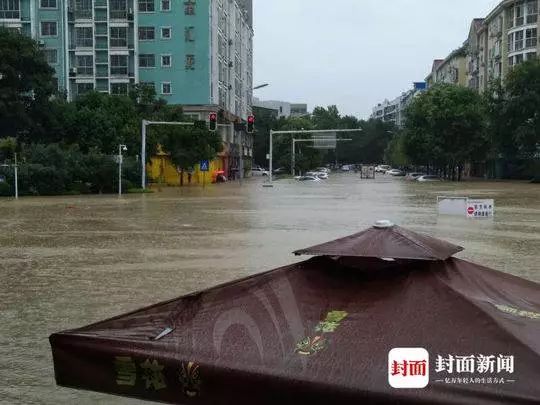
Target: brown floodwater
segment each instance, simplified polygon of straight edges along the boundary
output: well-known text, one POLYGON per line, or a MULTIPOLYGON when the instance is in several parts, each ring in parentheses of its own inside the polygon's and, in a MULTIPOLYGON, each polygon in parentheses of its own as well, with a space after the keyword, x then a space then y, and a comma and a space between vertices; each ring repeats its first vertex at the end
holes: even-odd
POLYGON ((293 250, 353 233, 370 226, 376 219, 389 219, 400 225, 457 243, 467 248, 459 256, 540 283, 540 266, 537 261, 540 250, 540 185, 512 182, 431 183, 423 184, 382 177, 376 180, 361 180, 354 174, 339 174, 322 183, 308 184, 288 180, 278 181, 273 189, 262 188, 260 180, 252 179, 242 184, 225 184, 203 188, 168 189, 149 195, 60 197, 41 198, 0 199, 0 397, 0 403, 19 404, 122 404, 143 402, 93 393, 55 387, 48 336, 53 332, 76 327, 250 274, 260 272, 298 260, 290 254, 293 250), (475 220, 437 216, 436 199, 438 195, 495 198, 496 212, 493 220, 475 220))

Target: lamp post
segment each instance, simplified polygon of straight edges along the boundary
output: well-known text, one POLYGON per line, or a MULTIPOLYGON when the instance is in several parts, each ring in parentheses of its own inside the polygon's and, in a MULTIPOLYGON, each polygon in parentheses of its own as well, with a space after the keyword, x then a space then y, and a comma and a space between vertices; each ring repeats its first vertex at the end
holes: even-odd
POLYGON ((268 86, 270 85, 268 83, 264 83, 259 85, 258 85, 254 87, 253 86, 253 90, 257 90, 268 86))
POLYGON ((0 166, 5 167, 10 167, 10 166, 14 168, 14 181, 15 195, 15 199, 18 199, 19 194, 18 193, 18 170, 17 157, 17 153, 14 153, 14 163, 10 165, 11 164, 3 164, 0 166))
POLYGON ((127 151, 127 146, 123 144, 119 144, 118 147, 118 168, 119 166, 118 173, 118 193, 120 197, 122 194, 122 169, 123 157, 122 153, 123 151, 127 151))

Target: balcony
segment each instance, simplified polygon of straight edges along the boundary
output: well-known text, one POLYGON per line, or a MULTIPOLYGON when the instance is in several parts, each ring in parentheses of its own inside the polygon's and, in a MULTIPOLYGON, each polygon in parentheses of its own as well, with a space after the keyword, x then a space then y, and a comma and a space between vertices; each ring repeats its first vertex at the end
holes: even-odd
POLYGON ((110 19, 119 20, 127 20, 128 16, 128 11, 126 10, 110 10, 110 19))
POLYGON ((91 20, 92 18, 92 10, 90 9, 84 9, 80 10, 74 10, 74 19, 77 20, 91 20))

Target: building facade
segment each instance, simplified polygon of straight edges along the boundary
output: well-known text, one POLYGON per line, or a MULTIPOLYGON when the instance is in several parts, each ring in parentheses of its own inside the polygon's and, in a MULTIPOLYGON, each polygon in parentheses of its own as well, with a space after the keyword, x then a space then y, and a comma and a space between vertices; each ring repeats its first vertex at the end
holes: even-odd
POLYGON ((0 25, 19 30, 37 40, 42 47, 51 66, 55 69, 59 89, 65 91, 70 101, 80 94, 93 90, 115 94, 127 94, 130 84, 143 83, 154 86, 157 95, 172 104, 193 105, 215 105, 243 120, 251 114, 252 92, 253 31, 252 24, 252 0, 0 0, 0 25))
POLYGON ((454 51, 443 60, 435 60, 433 65, 432 72, 426 78, 426 82, 431 86, 435 84, 444 83, 453 84, 463 86, 467 86, 467 46, 466 44, 454 51))
POLYGON ((503 80, 512 67, 530 59, 538 57, 540 50, 540 44, 538 40, 539 21, 538 16, 539 0, 504 0, 484 19, 475 19, 472 24, 468 39, 469 51, 468 70, 467 74, 470 87, 481 92, 485 91, 493 80, 503 80))
POLYGON ((257 107, 275 110, 277 111, 277 118, 286 117, 298 117, 305 116, 310 114, 307 107, 307 104, 301 103, 292 103, 283 101, 273 100, 261 100, 257 98, 253 98, 253 105, 257 107))
POLYGON ((401 95, 392 101, 386 100, 373 108, 371 119, 376 119, 396 125, 399 128, 403 128, 405 123, 405 111, 416 96, 425 91, 427 86, 425 82, 415 82, 412 89, 402 93, 401 95))
MULTIPOLYGON (((220 112, 220 130, 224 145, 223 151, 211 166, 217 170, 223 170, 228 177, 232 172, 240 173, 251 166, 253 136, 234 129, 233 123, 244 121, 252 114, 253 40, 253 11, 252 0, 0 0, 0 26, 16 29, 38 41, 55 73, 58 89, 64 91, 69 101, 91 90, 114 94, 127 94, 131 85, 142 84, 154 87, 158 97, 165 99, 170 104, 181 104, 188 118, 207 121, 209 112, 220 112)), ((173 168, 163 167, 166 157, 160 156, 161 172, 174 172, 173 168)), ((178 181, 178 176, 173 176, 166 183, 178 181)))

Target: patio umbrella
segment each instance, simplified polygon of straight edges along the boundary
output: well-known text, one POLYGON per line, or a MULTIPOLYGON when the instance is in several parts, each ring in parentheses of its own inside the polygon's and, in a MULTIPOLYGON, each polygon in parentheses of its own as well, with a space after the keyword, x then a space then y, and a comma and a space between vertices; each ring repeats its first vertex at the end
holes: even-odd
MULTIPOLYGON (((57 384, 64 386, 170 403, 193 404, 406 403, 449 404, 539 403, 540 396, 540 285, 453 257, 441 259, 456 248, 441 241, 385 224, 378 227, 368 231, 380 242, 368 242, 373 251, 350 242, 350 255, 342 249, 337 257, 335 248, 305 261, 132 312, 82 328, 54 334, 50 337, 57 384), (430 377, 426 388, 400 389, 390 386, 389 375, 405 378, 412 376, 430 377), (393 348, 424 348, 430 357, 420 363, 417 357, 390 362, 389 353, 393 348), (380 246, 395 246, 397 238, 402 245, 397 254, 380 246), (418 249, 418 240, 423 245, 421 254, 418 249), (446 246, 446 253, 442 255, 441 246, 446 246)), ((358 236, 348 240, 366 241, 358 236)))

